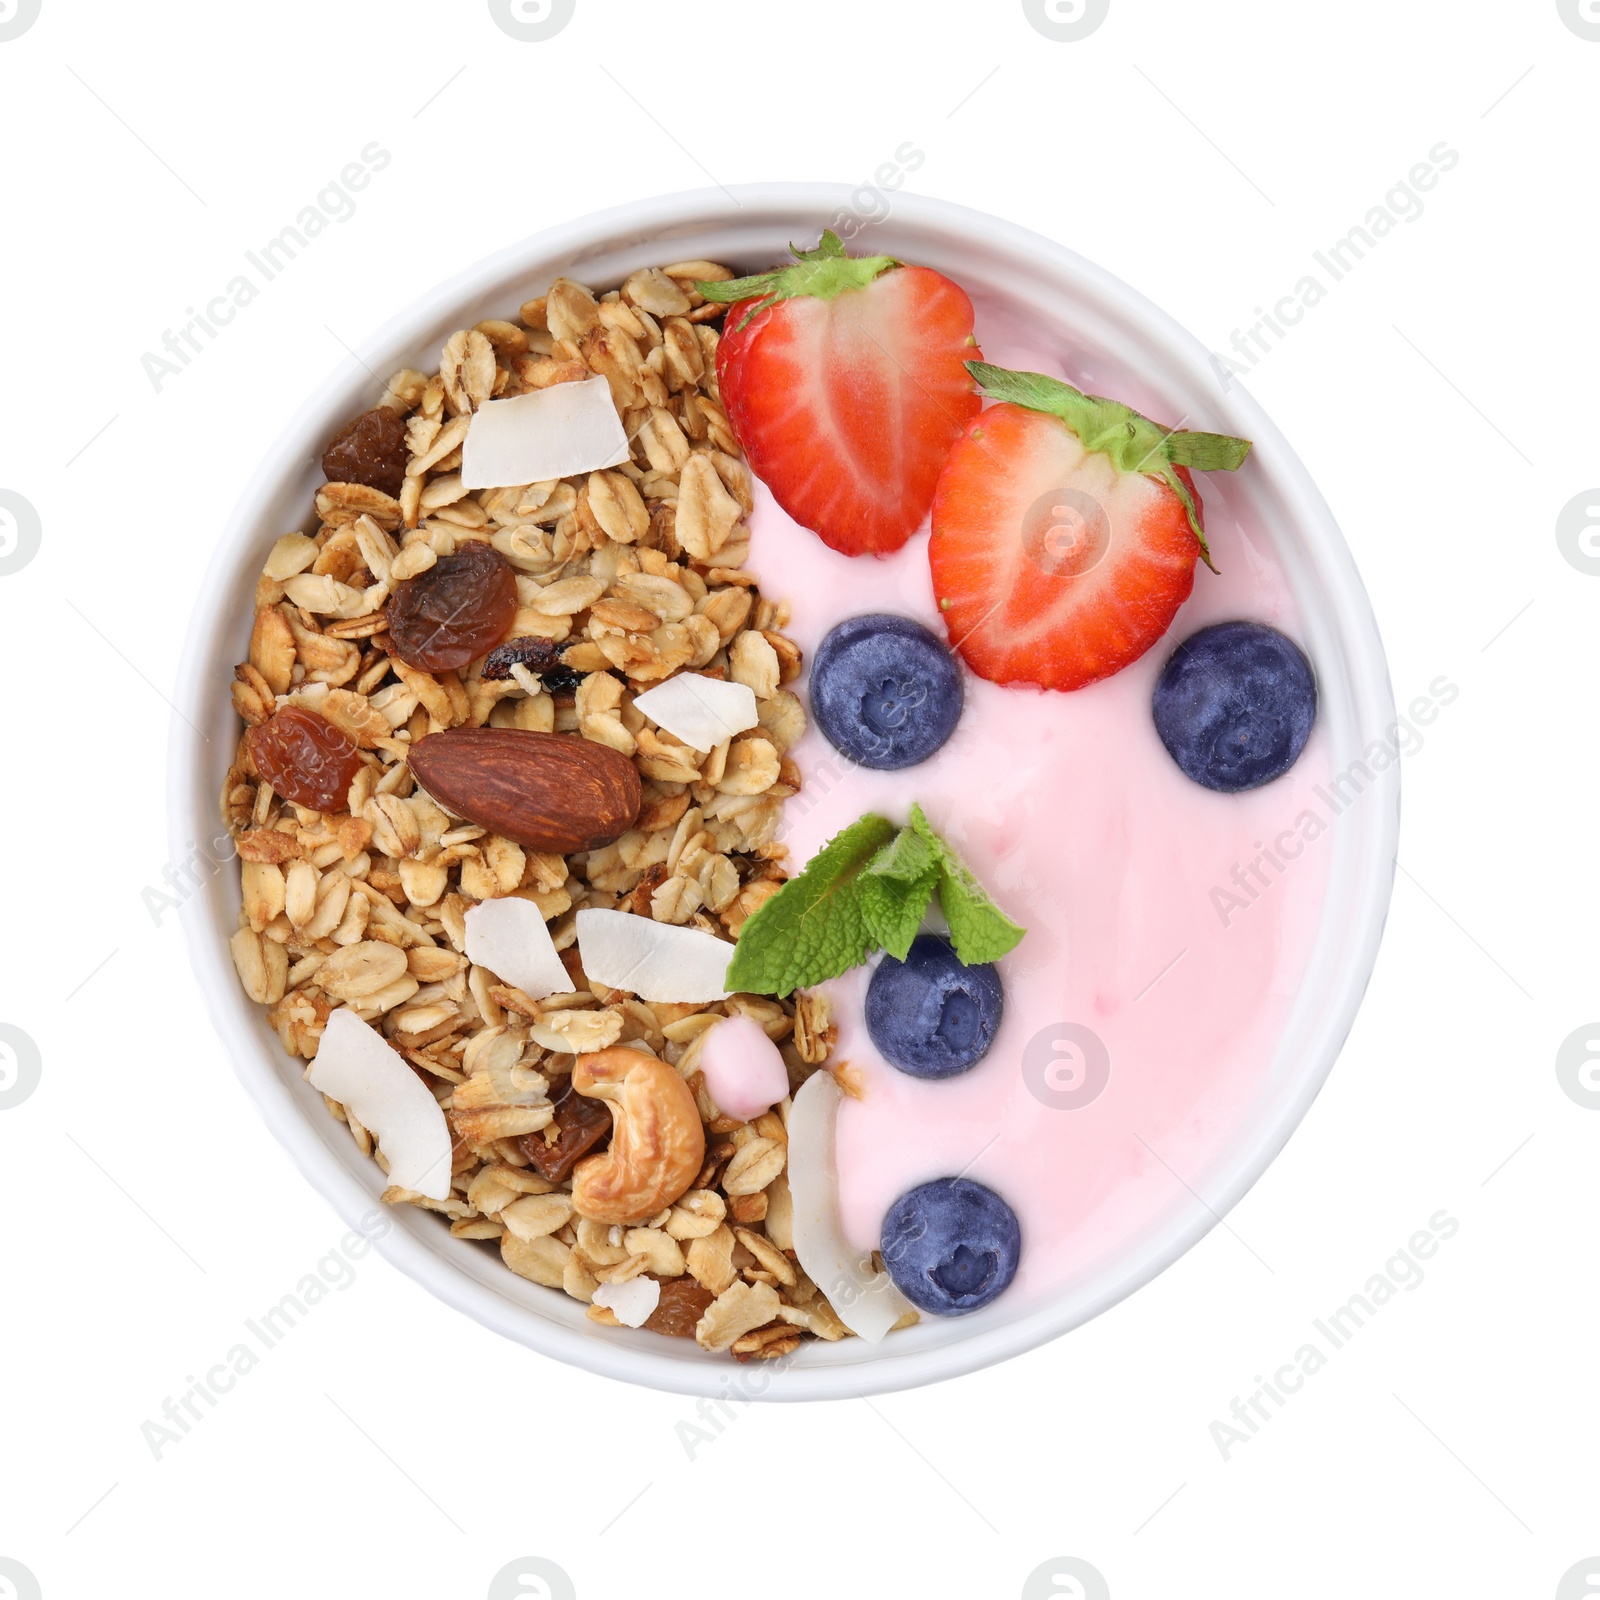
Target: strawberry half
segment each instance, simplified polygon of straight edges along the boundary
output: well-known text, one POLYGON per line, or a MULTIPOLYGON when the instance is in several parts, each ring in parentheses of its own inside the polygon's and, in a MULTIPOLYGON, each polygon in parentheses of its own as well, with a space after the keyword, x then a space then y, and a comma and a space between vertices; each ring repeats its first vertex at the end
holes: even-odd
POLYGON ((963 290, 938 272, 883 256, 848 257, 838 236, 828 231, 814 251, 795 251, 796 263, 754 277, 695 286, 708 299, 732 304, 718 351, 718 376, 724 409, 752 467, 790 516, 844 554, 888 553, 902 546, 926 516, 948 452, 981 405, 964 360, 974 353, 972 304, 963 290))
POLYGON ((969 427, 952 451, 935 493, 929 551, 934 587, 952 644, 977 674, 997 683, 1027 682, 1058 690, 1074 690, 1108 677, 1140 657, 1162 637, 1193 586, 1196 559, 1211 563, 1191 470, 1236 470, 1251 449, 1248 441, 1215 434, 1167 430, 1117 402, 1093 397, 1053 378, 972 362, 968 366, 986 396, 1000 401, 969 427))

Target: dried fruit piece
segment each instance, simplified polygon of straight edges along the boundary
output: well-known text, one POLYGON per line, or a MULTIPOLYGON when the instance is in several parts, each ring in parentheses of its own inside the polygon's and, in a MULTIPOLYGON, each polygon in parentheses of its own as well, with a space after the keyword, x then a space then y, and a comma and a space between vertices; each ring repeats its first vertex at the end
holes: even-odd
POLYGON ((323 813, 342 811, 351 782, 362 765, 357 745, 327 719, 300 707, 286 706, 249 731, 248 748, 258 773, 276 792, 294 804, 323 813))
POLYGON ((576 914, 578 940, 585 973, 609 987, 626 990, 649 1002, 700 1004, 726 999, 729 991, 724 982, 735 946, 697 928, 670 926, 647 917, 598 907, 584 907, 576 914))
POLYGON ((720 744, 759 724, 757 697, 746 684, 720 680, 696 673, 681 672, 636 698, 637 709, 678 740, 700 753, 707 753, 720 744))
POLYGON ((406 419, 393 407, 381 406, 360 415, 333 437, 322 456, 322 469, 329 482, 353 483, 375 488, 394 499, 398 498, 404 485, 408 458, 406 419))
POLYGON ((586 674, 563 665, 562 654, 564 647, 556 641, 542 636, 524 636, 505 641, 489 652, 481 671, 484 680, 503 680, 511 677, 513 665, 520 665, 541 678, 544 687, 552 694, 573 694, 586 674))
POLYGON ((622 1281, 601 1283, 593 1292, 592 1304, 611 1312, 617 1323, 629 1327, 640 1327, 659 1305, 660 1287, 657 1281, 647 1276, 622 1281))
MULTIPOLYGON (((466 956, 476 965, 487 969, 535 1001, 557 993, 573 993, 576 987, 555 947, 543 914, 536 903, 512 893, 467 907, 464 918, 466 956)), ((515 887, 526 862, 523 852, 515 849, 510 860, 511 887, 515 887)), ((504 880, 495 887, 506 888, 504 880)))
POLYGON ((387 606, 392 653, 408 665, 431 673, 463 667, 498 643, 510 628, 518 606, 515 570, 487 544, 473 540, 437 560, 431 568, 399 584, 387 606))
POLYGON ((569 1076, 550 1096, 555 1113, 551 1126, 559 1131, 555 1143, 546 1143, 541 1131, 523 1136, 518 1140, 522 1150, 541 1177, 553 1183, 564 1182, 579 1159, 593 1150, 609 1137, 612 1126, 611 1113, 604 1102, 576 1093, 569 1076))
POLYGON ((475 412, 463 449, 462 478, 468 489, 515 486, 568 477, 618 465, 629 458, 629 442, 606 379, 588 376, 583 382, 557 384, 504 400, 485 402, 475 412))
POLYGON ((431 734, 416 743, 409 758, 413 774, 435 801, 456 815, 539 852, 569 854, 609 845, 632 825, 638 816, 643 791, 634 762, 607 746, 579 737, 524 730, 462 727, 431 734))
POLYGON ((788 1120, 788 1174, 793 1206, 792 1223, 793 1247, 801 1268, 810 1276, 851 1331, 873 1344, 879 1343, 911 1307, 886 1271, 875 1271, 869 1253, 852 1246, 845 1238, 839 1211, 835 1127, 842 1096, 837 1078, 826 1070, 810 1076, 795 1095, 788 1120))
POLYGON ((450 1194, 451 1138, 445 1115, 430 1092, 401 1055, 353 1011, 342 1008, 331 1013, 306 1076, 311 1085, 350 1109, 365 1127, 377 1135, 384 1154, 391 1184, 444 1201, 450 1194))
POLYGON ((655 1309, 642 1325, 648 1330, 666 1336, 692 1338, 697 1324, 715 1297, 691 1276, 660 1280, 660 1297, 655 1309))

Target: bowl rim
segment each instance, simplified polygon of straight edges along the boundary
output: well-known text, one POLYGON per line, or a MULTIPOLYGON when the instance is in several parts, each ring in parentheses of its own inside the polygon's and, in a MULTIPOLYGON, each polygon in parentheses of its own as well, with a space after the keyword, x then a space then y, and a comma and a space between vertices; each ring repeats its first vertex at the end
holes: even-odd
MULTIPOLYGON (((1292 1088, 1205 1199, 1173 1218, 1097 1280, 1091 1292, 1070 1291, 1005 1322, 931 1348, 899 1351, 881 1345, 864 1361, 815 1368, 790 1359, 734 1369, 724 1360, 691 1361, 545 1318, 459 1267, 410 1225, 389 1226, 373 1240, 383 1257, 442 1301, 523 1346, 590 1372, 678 1394, 790 1400, 860 1397, 958 1377, 1034 1348, 1101 1314, 1166 1269, 1218 1224, 1271 1164, 1308 1111, 1343 1047, 1375 965, 1394 879, 1399 823, 1399 770, 1397 763, 1374 775, 1366 833, 1320 1049, 1299 1068, 1292 1088)), ((1318 565, 1315 576, 1345 647, 1356 726, 1367 731, 1389 727, 1396 717, 1385 654, 1368 595, 1331 511, 1284 437, 1242 384, 1223 384, 1212 354, 1168 314, 1107 271, 1039 233, 961 205, 901 190, 884 222, 985 241, 1009 261, 1071 283, 1149 337, 1192 386, 1205 390, 1218 422, 1254 440, 1318 565)), ((352 414, 343 397, 366 388, 370 379, 343 360, 298 407, 243 488, 211 555, 197 592, 178 669, 167 753, 168 839, 171 861, 192 860, 196 840, 218 835, 216 802, 201 780, 214 754, 199 737, 219 690, 207 670, 225 637, 236 660, 238 591, 275 492, 319 455, 331 412, 352 414)), ((410 346, 449 309, 482 306, 488 293, 529 262, 558 257, 574 268, 598 252, 758 220, 765 212, 805 222, 851 212, 860 189, 835 183, 759 183, 676 192, 621 204, 528 235, 436 284, 362 342, 367 351, 410 346)), ((284 1081, 276 1037, 236 982, 217 894, 195 893, 179 908, 193 972, 219 1040, 267 1126, 304 1176, 349 1226, 369 1231, 375 1192, 312 1131, 305 1098, 284 1081)))

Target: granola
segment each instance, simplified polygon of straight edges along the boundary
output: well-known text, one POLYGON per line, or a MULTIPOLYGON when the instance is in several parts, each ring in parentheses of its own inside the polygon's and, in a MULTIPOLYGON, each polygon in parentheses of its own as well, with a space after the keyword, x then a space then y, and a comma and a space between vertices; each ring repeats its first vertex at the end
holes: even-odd
MULTIPOLYGON (((291 1055, 311 1061, 333 1011, 348 1007, 404 1056, 444 1110, 453 1144, 448 1198, 436 1199, 391 1184, 383 1199, 438 1211, 454 1236, 496 1246, 510 1271, 587 1304, 593 1321, 618 1322, 596 1291, 648 1276, 658 1295, 604 1295, 619 1306, 654 1304, 642 1326, 748 1361, 787 1355, 803 1339, 839 1340, 849 1331, 794 1257, 786 1173, 788 1101, 746 1123, 720 1113, 696 1064, 708 1029, 721 1017, 750 1017, 780 1049, 791 1093, 824 1064, 834 1035, 823 998, 739 995, 711 1004, 651 1003, 586 977, 575 938, 579 909, 620 911, 730 939, 785 880, 779 809, 801 782, 788 752, 806 728, 786 610, 746 572, 753 481, 720 404, 715 357, 724 305, 706 301, 693 285, 732 277, 718 264, 693 260, 642 270, 603 295, 562 277, 510 319, 484 321, 445 340, 437 372, 397 371, 374 407, 328 441, 328 481, 315 496, 316 522, 275 542, 258 579, 248 657, 235 668, 232 700, 245 728, 222 790, 222 809, 241 856, 242 911, 231 948, 240 979, 291 1055), (612 843, 565 855, 538 851, 449 813, 417 785, 407 758, 417 740, 453 728, 519 729, 600 743, 634 763, 642 792, 636 823, 612 843), (640 1226, 604 1225, 574 1208, 574 1160, 608 1146, 571 1091, 574 1066, 618 1044, 658 1059, 682 1078, 703 1126, 705 1158, 689 1187, 640 1226), (486 403, 598 377, 608 384, 629 448, 615 467, 519 487, 469 490, 462 482, 463 447, 473 414, 486 403), (477 547, 493 550, 515 572, 515 615, 503 639, 453 670, 423 670, 394 654, 389 601, 404 584, 477 547), (512 895, 536 905, 576 990, 536 999, 468 959, 465 916, 475 904, 512 895), (294 803, 264 776, 249 734, 288 707, 322 717, 349 745, 327 810, 294 803), (703 752, 681 743, 635 708, 635 696, 685 670, 748 686, 758 701, 760 724, 703 752)), ((362 1152, 388 1171, 383 1151, 346 1106, 327 1100, 362 1152)))

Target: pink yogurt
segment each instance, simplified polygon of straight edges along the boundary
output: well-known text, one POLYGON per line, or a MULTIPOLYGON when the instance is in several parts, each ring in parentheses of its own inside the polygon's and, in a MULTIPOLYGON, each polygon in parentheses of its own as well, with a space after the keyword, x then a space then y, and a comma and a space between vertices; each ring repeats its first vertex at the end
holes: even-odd
MULTIPOLYGON (((836 1055, 864 1079, 864 1098, 844 1100, 837 1129, 840 1200, 846 1236, 860 1249, 876 1247, 885 1210, 904 1191, 933 1177, 964 1174, 997 1190, 1018 1213, 1025 1248, 1008 1302, 1034 1302, 1059 1292, 1126 1250, 1203 1182, 1265 1084, 1318 927, 1327 868, 1325 805, 1312 791, 1328 777, 1326 739, 1319 727, 1290 773, 1254 793, 1220 796, 1187 780, 1159 742, 1149 709, 1155 680, 1174 644, 1211 621, 1252 618, 1299 637, 1298 614, 1265 529, 1242 519, 1215 475, 1200 482, 1218 577, 1202 569, 1167 641, 1112 679, 1070 694, 995 685, 964 670, 965 706, 957 732, 928 763, 893 774, 850 767, 812 726, 794 751, 805 786, 786 806, 785 839, 797 870, 840 830, 870 810, 903 822, 915 800, 1006 912, 1029 931, 1001 965, 1005 1018, 991 1050, 973 1070, 951 1081, 918 1081, 890 1067, 872 1046, 862 1014, 870 965, 827 984, 839 1033, 836 1055)), ((758 485, 750 561, 766 595, 790 603, 789 631, 809 660, 826 631, 851 615, 886 610, 917 618, 941 637, 922 531, 890 558, 845 558, 795 524, 758 485)), ((1004 311, 979 306, 978 334, 986 360, 1053 374, 1166 417, 1138 379, 1081 350, 1050 351, 1004 311)))

